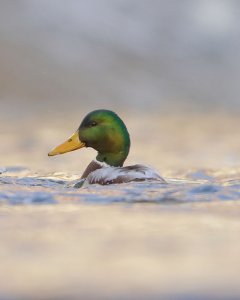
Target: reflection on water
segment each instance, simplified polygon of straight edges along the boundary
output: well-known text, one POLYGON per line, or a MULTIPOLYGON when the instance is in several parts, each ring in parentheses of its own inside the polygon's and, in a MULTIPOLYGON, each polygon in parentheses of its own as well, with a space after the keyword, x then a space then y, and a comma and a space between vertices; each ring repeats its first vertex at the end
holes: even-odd
MULTIPOLYGON (((214 176, 214 171, 199 171, 182 175, 182 179, 167 179, 167 185, 156 181, 136 182, 104 186, 98 185, 91 185, 85 188, 78 189, 73 187, 79 180, 79 175, 59 173, 44 174, 34 173, 20 168, 1 168, 6 171, 0 176, 0 199, 2 204, 60 203, 72 201, 84 203, 107 204, 118 202, 125 203, 178 203, 204 201, 235 200, 240 199, 240 179, 229 179, 229 177, 219 179, 214 176)), ((233 178, 240 178, 240 171, 237 170, 233 178)))

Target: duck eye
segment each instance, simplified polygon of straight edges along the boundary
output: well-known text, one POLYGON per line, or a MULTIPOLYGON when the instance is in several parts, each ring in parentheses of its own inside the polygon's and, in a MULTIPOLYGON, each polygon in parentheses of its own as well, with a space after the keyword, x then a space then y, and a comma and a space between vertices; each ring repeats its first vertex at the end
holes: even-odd
POLYGON ((89 127, 93 127, 97 125, 98 124, 94 121, 90 123, 89 126, 89 127))

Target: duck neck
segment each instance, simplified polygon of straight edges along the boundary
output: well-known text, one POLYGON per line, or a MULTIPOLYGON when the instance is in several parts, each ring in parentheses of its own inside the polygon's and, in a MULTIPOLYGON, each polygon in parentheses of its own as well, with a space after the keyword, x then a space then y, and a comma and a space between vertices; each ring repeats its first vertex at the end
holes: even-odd
POLYGON ((110 166, 116 167, 120 167, 124 165, 123 164, 127 157, 129 152, 129 148, 127 149, 126 149, 117 153, 99 153, 98 151, 98 154, 96 158, 97 161, 106 163, 107 164, 110 166))

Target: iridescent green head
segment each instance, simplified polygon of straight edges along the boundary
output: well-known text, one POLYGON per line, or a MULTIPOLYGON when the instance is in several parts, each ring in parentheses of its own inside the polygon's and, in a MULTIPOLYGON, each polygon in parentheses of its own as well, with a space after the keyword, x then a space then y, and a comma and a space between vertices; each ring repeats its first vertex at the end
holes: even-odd
POLYGON ((96 110, 89 113, 83 120, 80 126, 77 131, 68 141, 57 147, 49 153, 50 156, 67 152, 75 150, 84 147, 91 147, 98 151, 97 160, 108 164, 112 166, 122 166, 129 152, 130 146, 130 139, 129 134, 125 125, 122 121, 117 114, 109 110, 96 110))

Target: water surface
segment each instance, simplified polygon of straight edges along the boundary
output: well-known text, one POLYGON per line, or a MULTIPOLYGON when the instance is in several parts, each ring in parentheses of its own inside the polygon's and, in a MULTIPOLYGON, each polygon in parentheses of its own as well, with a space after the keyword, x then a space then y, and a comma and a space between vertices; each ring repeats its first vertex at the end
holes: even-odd
POLYGON ((128 126, 132 137, 132 149, 126 164, 147 163, 157 168, 168 183, 144 182, 104 186, 94 185, 79 189, 73 187, 87 164, 96 154, 89 149, 49 159, 46 154, 52 147, 62 141, 73 132, 72 122, 54 125, 47 119, 43 123, 35 120, 34 128, 23 122, 19 129, 8 123, 1 135, 2 145, 0 149, 1 160, 0 171, 0 261, 1 265, 0 280, 0 299, 168 299, 239 299, 240 254, 240 168, 238 118, 197 116, 171 117, 152 116, 144 122, 131 118, 128 126))

